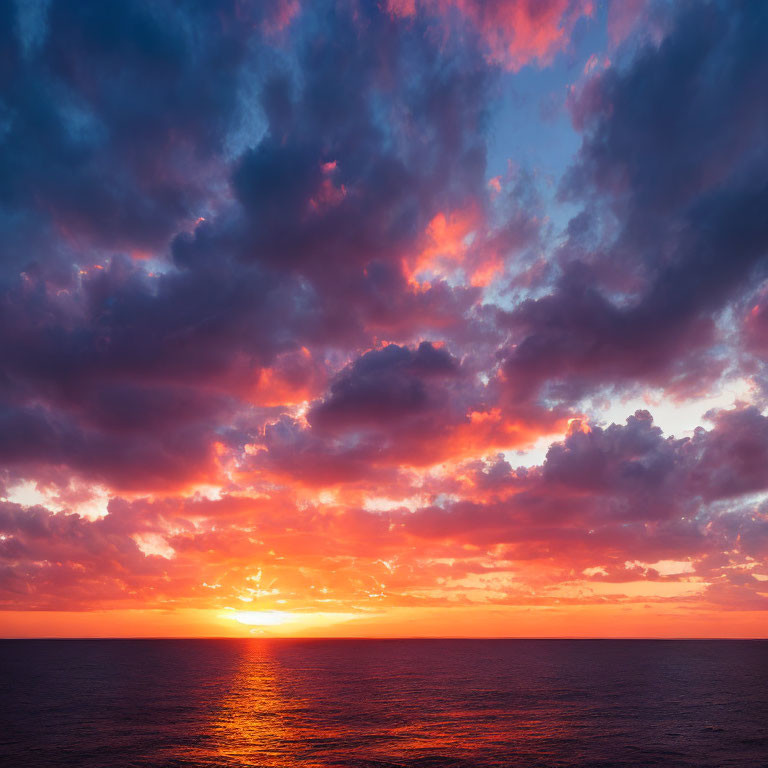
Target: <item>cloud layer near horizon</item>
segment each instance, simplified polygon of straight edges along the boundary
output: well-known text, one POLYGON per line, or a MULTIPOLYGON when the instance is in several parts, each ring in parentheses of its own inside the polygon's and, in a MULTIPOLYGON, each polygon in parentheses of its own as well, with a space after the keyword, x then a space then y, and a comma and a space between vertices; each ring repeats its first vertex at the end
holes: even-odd
POLYGON ((136 1, 110 6, 87 2, 4 5, 0 13, 0 216, 0 609, 73 610, 132 608, 226 608, 362 615, 399 608, 664 603, 691 610, 768 609, 768 419, 765 415, 768 209, 768 9, 740 2, 596 4, 576 0, 300 2, 174 4, 136 1), (532 116, 575 137, 578 150, 549 175, 531 162, 511 126, 532 116), (535 76, 560 72, 569 84, 559 92, 537 85, 540 107, 528 109, 520 95, 509 126, 498 118, 506 98, 535 76), (654 425, 653 403, 683 409, 711 401, 679 435, 654 425), (501 144, 507 163, 498 174, 492 156, 501 144))

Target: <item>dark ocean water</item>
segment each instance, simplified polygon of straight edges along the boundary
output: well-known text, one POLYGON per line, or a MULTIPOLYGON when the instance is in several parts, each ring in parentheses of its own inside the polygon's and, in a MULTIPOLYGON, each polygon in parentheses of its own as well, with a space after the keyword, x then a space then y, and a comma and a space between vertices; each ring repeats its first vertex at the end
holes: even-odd
POLYGON ((0 641, 0 765, 12 767, 63 766, 78 768, 137 766, 326 766, 453 768, 472 766, 669 766, 758 768, 768 766, 768 641, 541 641, 405 640, 401 641, 297 640, 73 640, 69 641, 0 641))

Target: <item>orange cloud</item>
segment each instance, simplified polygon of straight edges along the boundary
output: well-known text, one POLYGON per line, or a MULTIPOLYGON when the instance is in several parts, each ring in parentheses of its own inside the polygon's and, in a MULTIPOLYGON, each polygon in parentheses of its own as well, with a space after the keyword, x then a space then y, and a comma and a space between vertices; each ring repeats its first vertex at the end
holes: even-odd
POLYGON ((447 14, 453 9, 457 10, 474 25, 486 45, 489 59, 515 72, 533 62, 543 66, 549 64, 556 53, 564 49, 567 44, 570 32, 579 18, 592 16, 595 7, 591 0, 389 0, 386 7, 393 16, 408 17, 413 16, 420 10, 430 13, 447 14))

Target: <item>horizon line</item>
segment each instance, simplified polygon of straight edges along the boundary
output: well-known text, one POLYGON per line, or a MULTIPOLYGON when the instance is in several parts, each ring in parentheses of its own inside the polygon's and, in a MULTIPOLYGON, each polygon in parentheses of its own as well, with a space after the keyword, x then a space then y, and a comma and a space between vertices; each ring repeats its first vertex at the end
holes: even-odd
POLYGON ((84 640, 217 640, 269 640, 292 641, 373 641, 500 641, 751 641, 764 642, 768 641, 768 635, 757 637, 698 636, 694 637, 678 636, 499 636, 478 637, 474 636, 385 636, 381 637, 361 636, 292 636, 286 635, 272 636, 124 636, 48 636, 0 637, 0 641, 67 640, 71 641, 84 640))

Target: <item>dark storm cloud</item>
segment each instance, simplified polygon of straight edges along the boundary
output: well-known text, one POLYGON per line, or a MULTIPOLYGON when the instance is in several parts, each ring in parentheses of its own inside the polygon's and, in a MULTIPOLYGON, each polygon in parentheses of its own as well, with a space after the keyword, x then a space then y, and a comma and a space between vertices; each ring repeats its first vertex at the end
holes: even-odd
MULTIPOLYGON (((248 149, 238 161, 231 180, 239 206, 236 216, 212 228, 202 227, 193 236, 181 235, 173 248, 177 264, 186 265, 210 259, 225 248, 245 262, 257 260, 276 270, 295 272, 310 280, 322 303, 344 300, 348 324, 365 324, 383 319, 368 297, 385 282, 389 305, 401 303, 410 290, 401 270, 401 259, 414 248, 431 219, 442 210, 452 210, 484 197, 485 149, 484 133, 492 76, 481 57, 470 48, 446 55, 425 37, 423 27, 398 24, 371 4, 360 6, 352 16, 338 8, 318 15, 311 40, 299 50, 300 83, 288 72, 271 74, 260 94, 268 123, 268 132, 257 146, 248 149)), ((434 299, 428 291, 419 301, 426 306, 434 299)))
POLYGON ((551 295, 525 302, 511 313, 508 320, 520 340, 505 367, 512 387, 523 399, 541 394, 570 402, 603 385, 644 382, 696 394, 722 370, 723 362, 711 348, 716 340, 715 322, 718 312, 746 286, 748 277, 763 267, 768 245, 768 154, 765 143, 768 108, 763 92, 768 72, 768 10, 762 3, 685 3, 668 37, 657 47, 648 46, 628 66, 598 74, 572 106, 585 131, 582 147, 561 191, 570 201, 588 200, 591 211, 603 206, 602 221, 615 217, 619 236, 601 253, 600 245, 582 263, 567 260, 551 295), (622 275, 623 286, 616 288, 616 275, 622 275))
MULTIPOLYGON (((237 22, 226 3, 179 6, 163 2, 98 3, 74 1, 47 3, 43 38, 31 49, 25 49, 11 17, 3 20, 3 60, 0 66, 0 101, 4 118, 0 157, 0 202, 10 214, 33 216, 55 236, 72 244, 131 250, 162 246, 186 219, 195 218, 210 192, 207 188, 223 171, 217 164, 238 105, 238 69, 247 52, 247 26, 237 22)), ((17 259, 46 259, 46 253, 17 253, 17 259)), ((13 15, 13 4, 5 3, 6 14, 13 15)))
POLYGON ((424 38, 420 26, 399 24, 371 3, 352 11, 331 3, 308 9, 301 29, 290 31, 291 12, 281 4, 202 4, 182 8, 162 3, 52 3, 46 15, 21 23, 33 44, 16 32, 12 9, 3 26, 6 53, 0 67, 3 131, 0 146, 0 225, 9 227, 0 310, 3 354, 0 389, 6 426, 24 428, 17 452, 6 446, 5 462, 63 465, 121 485, 135 486, 167 473, 170 482, 205 477, 218 428, 244 406, 275 357, 312 346, 370 345, 372 334, 390 331, 395 338, 457 326, 478 292, 437 281, 429 291, 413 291, 400 263, 437 211, 461 205, 484 190, 484 116, 492 77, 481 56, 468 45, 450 55, 424 38), (238 156, 231 156, 232 139, 243 127, 260 136, 253 103, 243 101, 254 92, 267 130, 238 156), (295 36, 296 60, 271 45, 275 29, 295 36))
POLYGON ((436 392, 440 385, 435 379, 453 378, 459 374, 458 362, 445 351, 424 342, 415 351, 392 344, 381 350, 370 351, 357 360, 331 384, 329 397, 312 409, 308 417, 313 425, 330 430, 359 427, 375 424, 382 426, 444 405, 446 399, 436 392))

